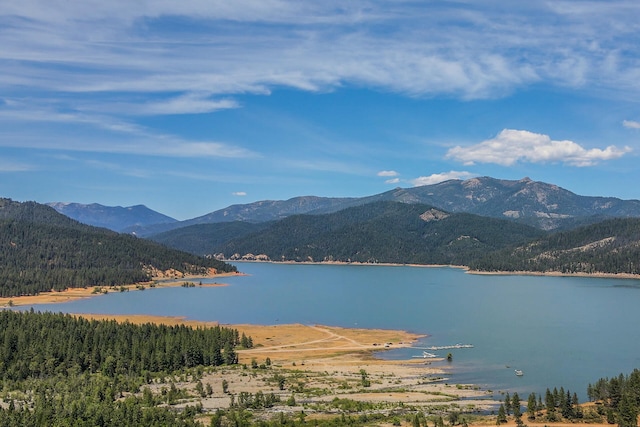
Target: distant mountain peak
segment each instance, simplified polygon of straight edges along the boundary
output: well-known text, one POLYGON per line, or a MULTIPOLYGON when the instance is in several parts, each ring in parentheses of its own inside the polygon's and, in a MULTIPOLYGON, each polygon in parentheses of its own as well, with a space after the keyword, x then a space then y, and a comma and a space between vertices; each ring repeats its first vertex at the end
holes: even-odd
MULTIPOLYGON (((260 223, 282 219, 292 215, 309 214, 324 214, 379 201, 391 201, 412 204, 424 204, 449 213, 468 213, 520 222, 546 230, 552 230, 590 223, 606 218, 617 217, 640 217, 640 200, 623 200, 611 197, 580 196, 556 185, 532 180, 529 176, 516 180, 506 180, 483 176, 464 180, 454 179, 434 184, 407 188, 397 187, 383 193, 359 198, 336 198, 313 196, 299 196, 284 200, 265 200, 244 204, 237 204, 185 221, 177 221, 172 218, 130 219, 114 224, 104 220, 100 215, 116 215, 112 209, 119 209, 135 217, 139 211, 148 210, 143 204, 124 208, 108 208, 98 204, 84 205, 69 203, 49 204, 55 209, 79 221, 120 231, 134 232, 143 237, 191 225, 238 221, 260 223), (74 206, 79 212, 72 213, 74 206)), ((122 219, 123 212, 116 214, 122 219)))
POLYGON ((152 210, 141 204, 127 207, 115 206, 106 206, 96 203, 87 204, 63 202, 46 203, 58 212, 82 223, 99 227, 107 228, 118 232, 122 232, 132 227, 136 227, 147 226, 160 223, 164 224, 176 222, 176 220, 172 218, 152 210))

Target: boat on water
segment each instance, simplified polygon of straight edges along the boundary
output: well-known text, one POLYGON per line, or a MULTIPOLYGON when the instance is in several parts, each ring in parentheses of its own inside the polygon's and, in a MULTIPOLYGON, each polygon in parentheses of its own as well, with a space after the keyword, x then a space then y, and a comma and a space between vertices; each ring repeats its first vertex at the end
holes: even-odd
POLYGON ((439 357, 436 354, 430 353, 426 351, 423 351, 423 357, 426 358, 434 358, 439 357))
POLYGON ((516 369, 515 371, 515 375, 518 376, 523 376, 524 374, 522 370, 516 369))

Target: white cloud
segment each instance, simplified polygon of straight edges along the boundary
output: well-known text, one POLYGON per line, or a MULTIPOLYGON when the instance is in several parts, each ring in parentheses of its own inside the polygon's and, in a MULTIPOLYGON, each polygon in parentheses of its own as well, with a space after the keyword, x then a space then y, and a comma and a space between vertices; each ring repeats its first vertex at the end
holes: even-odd
POLYGON ((221 110, 239 108, 240 104, 236 101, 232 99, 210 99, 207 93, 190 93, 161 100, 143 101, 138 103, 132 102, 113 102, 107 101, 96 105, 88 104, 83 104, 83 109, 95 111, 121 114, 125 113, 129 115, 161 115, 184 114, 196 114, 209 113, 221 110))
POLYGON ((26 172, 35 169, 33 166, 26 164, 20 162, 10 161, 6 159, 0 159, 0 173, 21 172, 26 172))
MULTIPOLYGON (((187 1, 178 2, 156 1, 129 2, 125 0, 72 2, 38 0, 26 0, 0 4, 3 27, 0 38, 1 87, 31 87, 72 93, 118 91, 123 97, 130 93, 269 93, 271 87, 286 86, 311 91, 338 87, 344 84, 367 85, 413 95, 449 94, 466 98, 498 97, 518 86, 544 81, 559 85, 628 89, 638 94, 636 46, 638 3, 620 0, 578 8, 569 2, 513 4, 506 8, 489 1, 464 5, 445 2, 382 2, 367 0, 350 5, 340 1, 306 2, 280 0, 219 2, 187 1)), ((214 107, 205 102, 204 111, 214 107)))
POLYGON ((246 192, 242 191, 238 192, 233 192, 232 195, 235 196, 246 196, 247 194, 246 192))
POLYGON ((623 122, 623 126, 627 128, 634 129, 640 129, 640 122, 636 121, 624 120, 623 122))
POLYGON ((469 172, 463 171, 450 171, 448 172, 438 173, 427 176, 422 176, 414 179, 409 182, 415 186, 431 185, 453 179, 467 179, 476 175, 469 172))
POLYGON ((35 148, 57 150, 133 154, 167 157, 211 157, 244 158, 257 157, 257 154, 249 150, 220 141, 193 141, 171 134, 161 133, 116 117, 102 114, 74 111, 58 112, 58 105, 27 105, 22 102, 12 101, 9 108, 0 109, 0 123, 5 131, 4 138, 0 138, 0 147, 35 148), (41 136, 43 131, 56 135, 56 138, 45 138, 41 136))
MULTIPOLYGON (((42 97, 50 97, 48 121, 103 128, 109 132, 126 132, 136 137, 112 146, 107 136, 80 135, 72 129, 58 133, 14 133, 17 146, 45 145, 60 148, 66 138, 76 150, 130 152, 155 155, 249 156, 253 153, 227 143, 212 141, 185 141, 173 136, 158 135, 127 120, 142 115, 193 114, 208 113, 242 106, 232 97, 246 93, 267 95, 275 88, 293 88, 306 91, 329 91, 346 85, 419 97, 443 96, 466 99, 495 98, 532 84, 571 87, 635 99, 640 96, 638 43, 640 2, 617 0, 605 2, 511 2, 508 8, 494 2, 381 2, 376 0, 304 2, 292 0, 240 0, 232 2, 189 0, 179 2, 142 0, 134 2, 124 0, 68 2, 57 0, 0 1, 0 94, 25 100, 24 122, 36 122, 42 97)), ((586 150, 567 163, 589 164, 609 156, 619 156, 621 151, 612 147, 602 150, 586 150)), ((468 153, 458 153, 465 163, 482 161, 468 153)), ((4 107, 16 108, 5 101, 4 107)))
POLYGON ((399 173, 395 171, 391 170, 384 170, 377 173, 377 176, 382 177, 395 177, 399 175, 399 173))
POLYGON ((603 149, 597 148, 587 149, 570 140, 553 140, 547 135, 535 133, 524 130, 503 129, 496 137, 468 147, 456 146, 448 151, 446 157, 459 161, 467 165, 472 165, 476 163, 492 163, 507 166, 511 166, 518 162, 543 163, 561 162, 573 166, 591 166, 600 161, 616 159, 631 151, 630 147, 618 148, 612 145, 603 149))
POLYGON ((400 179, 398 178, 394 178, 386 180, 385 179, 385 183, 388 184, 396 184, 400 182, 400 179))

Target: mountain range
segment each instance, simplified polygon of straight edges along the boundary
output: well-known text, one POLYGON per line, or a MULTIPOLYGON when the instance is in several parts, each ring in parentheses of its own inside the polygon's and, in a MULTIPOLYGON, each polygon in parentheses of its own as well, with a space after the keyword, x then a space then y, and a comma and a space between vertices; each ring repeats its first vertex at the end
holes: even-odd
MULTIPOLYGON (((603 197, 580 196, 554 185, 525 179, 513 181, 483 177, 466 180, 452 180, 433 185, 394 190, 363 198, 331 198, 304 196, 282 201, 263 201, 242 205, 234 205, 188 221, 178 221, 142 206, 128 208, 73 204, 50 204, 55 208, 84 221, 127 231, 181 251, 181 255, 157 252, 161 259, 185 259, 185 251, 198 256, 200 265, 203 255, 225 259, 264 259, 294 261, 342 261, 464 265, 474 269, 488 271, 533 271, 639 273, 640 223, 640 201, 603 197)), ((0 220, 11 212, 5 233, 7 254, 21 253, 21 257, 36 262, 50 256, 60 262, 70 259, 72 263, 93 269, 92 260, 113 259, 117 265, 99 267, 113 269, 131 268, 131 253, 147 252, 151 247, 132 246, 134 241, 147 241, 101 228, 81 229, 87 226, 61 215, 51 208, 31 202, 21 204, 2 202, 0 220), (31 238, 36 246, 41 239, 46 244, 35 251, 26 244, 16 246, 15 238, 28 232, 45 238, 31 238), (81 252, 74 247, 74 241, 84 242, 81 252), (109 247, 109 253, 95 252, 98 247, 109 247), (32 252, 42 254, 33 259, 32 252), (32 223, 24 230, 24 222, 32 223), (114 234, 104 241, 107 233, 114 234)), ((66 275, 77 274, 73 268, 63 267, 66 275)), ((134 265, 151 263, 135 260, 134 265)))
POLYGON ((130 229, 138 227, 145 227, 160 224, 171 224, 179 222, 175 219, 150 209, 143 205, 124 207, 119 206, 113 207, 105 206, 97 203, 87 204, 58 202, 46 203, 58 212, 82 223, 98 227, 106 228, 118 232, 125 232, 130 229))
POLYGON ((450 213, 423 204, 380 201, 353 207, 329 214, 302 214, 262 223, 243 222, 199 224, 165 232, 149 237, 154 240, 187 252, 210 255, 219 259, 310 262, 340 262, 453 265, 464 266, 476 271, 495 272, 547 272, 593 274, 640 274, 640 218, 613 218, 563 231, 543 231, 538 228, 508 220, 463 213, 450 213))
POLYGON ((208 253, 226 259, 257 259, 284 261, 328 261, 374 263, 445 264, 465 265, 489 252, 524 243, 541 236, 545 233, 533 227, 505 220, 464 213, 448 213, 426 205, 381 201, 344 209, 334 213, 293 215, 280 220, 257 224, 239 222, 196 225, 163 233, 151 238, 166 244, 174 237, 174 245, 182 250, 203 254, 208 253), (222 237, 229 224, 233 224, 237 232, 226 239, 222 237), (184 233, 195 228, 203 238, 194 240, 184 233))
POLYGON ((499 218, 530 225, 543 230, 560 230, 593 223, 609 218, 620 217, 640 217, 640 200, 624 200, 612 197, 581 196, 555 185, 524 178, 520 180, 504 180, 487 177, 479 177, 466 180, 449 180, 437 184, 408 188, 398 188, 379 194, 357 198, 339 198, 302 196, 282 201, 265 200, 247 204, 237 204, 186 221, 178 221, 142 206, 109 208, 99 205, 87 205, 50 203, 56 210, 84 223, 105 227, 121 232, 130 232, 142 237, 193 225, 239 221, 257 223, 281 219, 298 214, 325 214, 378 201, 392 201, 410 204, 424 204, 452 213, 468 213, 495 218, 499 218))

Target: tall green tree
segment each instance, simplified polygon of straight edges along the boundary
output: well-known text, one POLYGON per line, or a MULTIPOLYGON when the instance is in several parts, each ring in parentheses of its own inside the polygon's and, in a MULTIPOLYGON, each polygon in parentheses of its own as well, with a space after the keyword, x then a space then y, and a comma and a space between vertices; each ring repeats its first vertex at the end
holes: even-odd
POLYGON ((535 393, 531 393, 528 398, 527 411, 529 420, 535 420, 536 416, 537 404, 536 396, 535 393))
POLYGON ((514 392, 512 399, 512 408, 513 414, 517 421, 521 417, 522 413, 521 412, 521 401, 517 392, 514 392))
POLYGON ((502 424, 507 422, 507 416, 504 404, 502 402, 499 407, 498 412, 496 423, 498 425, 502 424))

